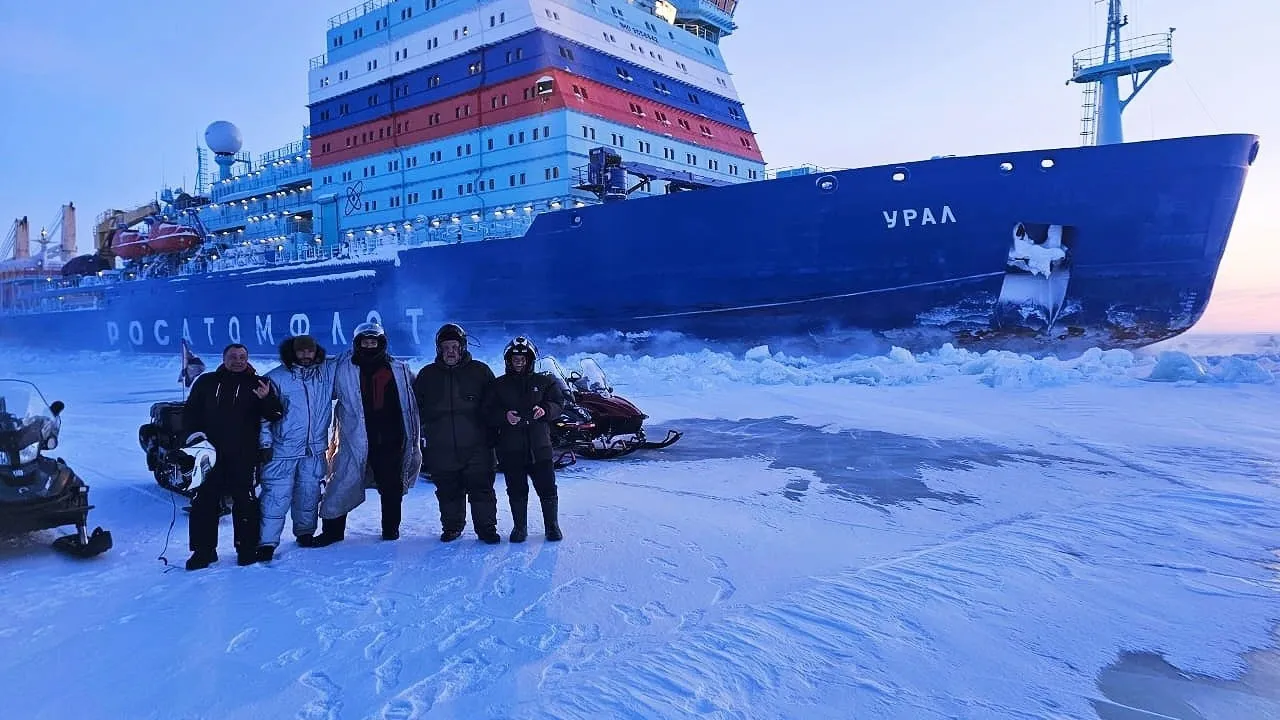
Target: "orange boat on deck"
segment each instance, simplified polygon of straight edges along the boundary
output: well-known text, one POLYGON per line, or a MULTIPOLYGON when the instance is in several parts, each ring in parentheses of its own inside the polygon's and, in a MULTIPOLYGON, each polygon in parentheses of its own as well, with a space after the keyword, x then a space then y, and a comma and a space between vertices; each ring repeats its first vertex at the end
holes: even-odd
POLYGON ((198 232, 189 227, 173 223, 159 222, 153 224, 148 235, 144 235, 135 230, 120 230, 114 235, 111 246, 116 255, 126 259, 136 259, 151 254, 183 251, 199 246, 201 242, 201 237, 198 232))
POLYGON ((201 242, 201 237, 197 231, 190 227, 173 223, 159 222, 152 226, 148 242, 153 252, 174 252, 186 250, 199 246, 201 242))
POLYGON ((114 234, 111 244, 112 251, 118 256, 127 259, 136 259, 152 253, 153 251, 149 245, 148 240, 137 231, 131 230, 120 230, 114 234))

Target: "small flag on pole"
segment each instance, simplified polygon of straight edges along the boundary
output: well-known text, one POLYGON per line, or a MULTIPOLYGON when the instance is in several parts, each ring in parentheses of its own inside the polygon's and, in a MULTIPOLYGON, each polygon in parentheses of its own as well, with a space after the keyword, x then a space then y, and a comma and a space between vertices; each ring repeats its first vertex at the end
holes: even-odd
POLYGON ((205 371, 205 365, 199 357, 193 353, 186 339, 184 337, 181 341, 182 361, 182 366, 178 380, 182 384, 189 389, 199 375, 205 371))

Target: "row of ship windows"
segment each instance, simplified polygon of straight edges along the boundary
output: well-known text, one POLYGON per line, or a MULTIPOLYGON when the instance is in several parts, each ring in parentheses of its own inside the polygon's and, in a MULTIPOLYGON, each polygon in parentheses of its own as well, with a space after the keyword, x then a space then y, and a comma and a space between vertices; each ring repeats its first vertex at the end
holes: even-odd
MULTIPOLYGON (((460 197, 478 192, 495 191, 497 184, 494 178, 489 178, 458 184, 456 194, 460 197)), ((419 192, 407 192, 402 195, 398 193, 392 194, 387 200, 387 207, 400 207, 402 202, 410 205, 417 204, 423 201, 419 192)), ((508 179, 508 187, 519 187, 527 184, 527 177, 526 173, 511 174, 508 179)), ((544 182, 559 179, 560 171, 558 167, 544 169, 544 182)), ((446 193, 443 188, 433 188, 430 193, 430 201, 437 201, 445 199, 446 193)), ((378 207, 378 200, 363 200, 363 210, 368 211, 376 211, 378 207)))
MULTIPOLYGON (((627 69, 621 66, 615 66, 616 75, 621 79, 628 82, 633 82, 634 78, 627 69)), ((560 56, 570 61, 574 61, 575 57, 572 48, 557 45, 560 56)), ((666 95, 672 94, 665 83, 654 78, 652 82, 654 90, 666 95)), ((696 104, 700 103, 698 96, 692 92, 688 92, 689 99, 696 104)), ((728 88, 727 82, 722 78, 717 76, 716 81, 723 87, 728 88)), ((677 60, 675 64, 687 73, 687 68, 681 61, 677 60)), ((606 40, 616 42, 612 35, 608 33, 603 33, 606 40)), ((631 48, 643 54, 644 50, 632 43, 631 48)), ((650 55, 654 55, 659 61, 663 60, 661 53, 655 54, 650 51, 650 55)), ((511 63, 511 52, 507 53, 507 62, 511 63)), ((735 110, 731 110, 731 116, 738 117, 735 110)))
MULTIPOLYGON (((390 125, 380 128, 376 134, 371 130, 347 136, 345 147, 350 148, 366 143, 384 139, 411 129, 409 121, 395 123, 394 132, 390 125)), ((509 97, 505 92, 490 97, 491 110, 509 106, 509 97)), ((455 107, 455 120, 470 117, 472 111, 470 102, 455 107)), ((573 84, 571 88, 576 98, 585 102, 591 99, 587 88, 573 84)), ((645 118, 649 115, 642 105, 634 102, 628 102, 632 114, 639 118, 645 118)), ((653 114, 654 119, 669 127, 672 123, 664 111, 654 109, 653 114)), ((440 113, 433 113, 427 116, 427 123, 429 127, 438 125, 442 122, 440 113)), ((523 101, 529 101, 536 97, 536 88, 526 87, 523 91, 523 101)), ((712 129, 700 122, 699 131, 703 137, 710 139, 714 137, 712 129)), ((693 132, 691 124, 685 119, 677 117, 676 124, 687 132, 693 132)), ((749 137, 739 135, 738 139, 745 149, 753 149, 753 144, 749 137)), ((321 152, 327 153, 333 151, 333 142, 320 143, 321 152)), ((321 111, 320 120, 329 120, 329 111, 321 111)), ((377 95, 370 98, 370 106, 374 105, 377 95)), ((341 109, 345 114, 347 107, 344 103, 341 109)), ((738 112, 731 108, 731 114, 738 112)))
MULTIPOLYGON (((468 37, 470 33, 470 25, 463 25, 453 30, 453 37, 455 41, 468 37)), ((505 23, 505 12, 489 17, 489 26, 494 27, 498 24, 505 23)), ((439 47, 438 35, 427 40, 426 50, 434 49, 439 47)), ((409 57, 407 46, 402 52, 398 51, 395 56, 396 62, 409 57)), ((376 59, 366 63, 366 71, 372 71, 378 67, 376 59)), ((339 73, 339 80, 346 80, 350 76, 344 71, 339 73)), ((334 48, 341 45, 340 38, 335 38, 334 48)), ((322 86, 329 84, 327 77, 322 80, 322 86)), ((360 33, 356 39, 363 36, 362 31, 358 28, 355 32, 360 33)), ((377 23, 384 23, 380 19, 377 23)))
MULTIPOLYGON (((575 84, 570 86, 576 98, 586 102, 590 97, 588 89, 575 84)), ((632 114, 640 118, 649 117, 642 105, 634 102, 628 102, 632 114)), ((672 124, 665 112, 654 109, 653 117, 667 127, 672 124)), ((699 131, 702 136, 709 139, 714 137, 713 131, 707 125, 699 123, 699 131)), ((691 124, 683 118, 677 118, 676 123, 684 130, 692 132, 691 124)), ((747 149, 752 149, 751 140, 744 136, 739 136, 740 144, 747 149)), ((737 111, 731 108, 731 114, 737 117, 737 111)), ((689 97, 694 98, 691 92, 689 97)))
MULTIPOLYGON (((646 55, 659 61, 665 63, 662 53, 648 50, 634 42, 629 42, 631 50, 642 56, 646 55)), ((457 41, 470 35, 469 25, 463 25, 453 30, 453 39, 457 41)), ((494 27, 505 22, 505 11, 489 17, 489 26, 494 27)), ((408 59, 410 55, 406 46, 394 53, 395 62, 408 59)), ((438 35, 427 40, 425 48, 428 52, 439 47, 438 35)), ((379 67, 377 59, 366 61, 366 71, 371 72, 379 67)), ((338 71, 338 82, 350 79, 350 70, 338 71)), ((610 43, 617 44, 615 36, 608 32, 602 32, 602 37, 610 43)), ((559 13, 545 8, 546 17, 559 21, 559 13)), ((572 61, 573 57, 572 51, 562 46, 559 53, 572 61)), ((674 63, 681 71, 688 73, 688 66, 677 58, 674 63)), ((720 86, 728 88, 727 81, 722 77, 716 75, 716 81, 720 86)), ((703 51, 711 57, 715 56, 714 49, 705 46, 703 51)), ((321 79, 320 87, 327 87, 330 79, 326 76, 321 79)), ((359 27, 354 31, 356 39, 363 37, 363 30, 359 27)), ((645 25, 655 33, 658 29, 646 20, 645 25)), ((334 48, 342 45, 340 36, 334 39, 334 48)), ((378 20, 377 30, 382 30, 386 21, 378 20)), ((615 8, 611 7, 615 15, 622 19, 623 14, 615 8)), ((619 68, 619 75, 630 81, 630 76, 623 75, 623 70, 619 68)), ((512 52, 507 52, 507 63, 512 62, 512 52)), ((402 16, 412 9, 407 8, 402 11, 402 16)), ((673 38, 675 33, 670 33, 673 38)))
MULTIPOLYGON (((505 56, 506 64, 523 59, 523 48, 518 48, 513 51, 506 51, 505 56)), ((394 63, 409 59, 409 50, 406 46, 394 52, 394 63)), ((619 78, 629 82, 635 81, 633 77, 624 67, 616 66, 616 72, 619 78)), ((560 56, 573 62, 575 58, 572 49, 564 46, 558 46, 560 56)), ((667 95, 671 94, 665 83, 654 79, 653 84, 655 90, 667 95)), ((482 71, 482 62, 478 61, 468 65, 468 74, 473 75, 482 71)), ((371 72, 380 66, 376 58, 366 62, 366 71, 371 72)), ((350 77, 350 70, 338 71, 338 81, 347 81, 350 77)), ((438 48, 438 37, 427 40, 427 50, 438 48)), ((612 34, 606 32, 602 34, 606 40, 616 44, 616 40, 612 34)), ((727 89, 728 85, 724 78, 717 76, 716 80, 719 85, 727 89)), ((643 55, 645 51, 634 43, 630 43, 631 49, 643 55)), ((683 71, 688 72, 687 65, 676 59, 675 64, 683 71)), ((650 51, 649 55, 663 62, 662 54, 650 51)), ((695 103, 699 102, 697 95, 692 92, 688 92, 690 100, 695 103)), ((330 80, 326 77, 321 80, 321 87, 328 86, 330 80)), ((738 117, 735 110, 731 109, 731 116, 738 117)), ((462 29, 464 35, 468 32, 465 25, 462 29)), ((438 74, 431 77, 438 83, 438 74)))
MULTIPOLYGON (((651 142, 643 140, 637 140, 637 150, 643 154, 653 154, 651 142)), ((611 133, 611 142, 615 147, 626 148, 625 136, 617 133, 611 133)), ((596 140, 596 133, 595 128, 583 124, 582 129, 582 135, 586 140, 596 140)), ((720 171, 720 165, 719 160, 712 158, 706 158, 706 168, 713 171, 720 171)), ((663 147, 663 159, 675 161, 677 157, 676 151, 669 147, 663 147)), ((694 166, 698 166, 698 154, 685 152, 685 163, 694 166)), ((726 171, 729 175, 740 176, 740 169, 738 165, 728 162, 726 171)), ((758 171, 749 168, 747 175, 749 179, 758 179, 758 171)))
MULTIPOLYGON (((501 12, 496 15, 490 15, 488 26, 492 27, 505 22, 505 12, 501 12)), ((400 19, 404 21, 413 17, 413 7, 404 7, 400 13, 400 19)), ((389 26, 389 21, 385 19, 376 19, 375 24, 375 31, 381 31, 389 26)), ((625 14, 615 6, 610 5, 611 13, 621 20, 625 21, 625 14)), ((544 9, 546 16, 556 21, 560 20, 558 12, 550 9, 544 9)), ((332 44, 334 48, 341 47, 345 41, 342 35, 333 37, 332 44)), ((355 28, 352 32, 352 39, 357 40, 364 37, 363 28, 355 28)), ((437 0, 425 0, 424 10, 428 11, 437 7, 437 0)), ((647 20, 643 23, 649 31, 656 34, 658 30, 654 24, 647 20)), ((709 47, 704 47, 704 52, 711 57, 715 57, 715 51, 709 47)), ((462 36, 467 34, 468 30, 467 26, 462 26, 462 36)), ((455 40, 459 38, 459 31, 455 30, 454 34, 455 40)), ((598 6, 597 0, 592 0, 592 6, 598 6)), ((668 31, 670 37, 674 39, 674 32, 668 31)), ((634 50, 636 45, 632 44, 634 50)))
MULTIPOLYGON (((505 53, 505 63, 509 64, 523 59, 523 49, 519 48, 505 53)), ((652 82, 654 91, 667 96, 672 94, 666 83, 655 78, 652 82)), ((410 91, 408 82, 397 84, 393 91, 393 97, 407 97, 410 91)), ((627 82, 634 82, 634 78, 628 70, 621 66, 615 66, 616 76, 627 82)), ((477 61, 469 64, 467 69, 468 77, 478 74, 483 71, 483 61, 477 61)), ((427 79, 427 89, 439 87, 442 81, 440 74, 433 74, 427 79)), ((560 56, 571 61, 575 59, 572 49, 564 46, 558 46, 560 56)), ((727 114, 735 120, 742 120, 741 112, 734 106, 728 106, 727 114)), ((338 108, 338 118, 350 114, 350 103, 341 103, 338 108)), ((371 93, 367 98, 367 104, 371 107, 378 105, 380 98, 378 93, 371 93)), ((701 104, 698 94, 688 90, 687 95, 689 101, 697 105, 701 104)), ((332 120, 331 111, 327 109, 320 112, 320 120, 332 120)), ((408 49, 396 51, 395 59, 408 56, 408 49)), ((340 81, 349 79, 349 71, 345 70, 338 73, 340 81)), ((378 68, 377 59, 367 62, 368 69, 372 70, 378 68)), ((718 83, 727 88, 727 84, 722 78, 716 77, 718 83)), ((327 85, 327 78, 321 83, 327 85)), ((677 64, 683 66, 678 60, 677 64)))
MULTIPOLYGON (((390 124, 379 128, 376 133, 372 129, 345 137, 345 147, 350 148, 388 138, 411 130, 411 124, 408 120, 395 123, 394 130, 390 124)), ((508 96, 504 93, 492 95, 490 99, 491 109, 508 106, 508 96)), ((469 117, 472 113, 470 102, 455 107, 455 121, 469 117)), ((575 97, 584 102, 590 99, 588 89, 575 85, 571 85, 575 97)), ((637 103, 629 102, 632 114, 640 118, 648 117, 645 109, 637 103)), ((672 123, 664 111, 654 109, 654 119, 669 127, 672 123)), ((428 128, 442 124, 441 113, 432 113, 426 117, 428 128)), ((699 133, 709 140, 714 137, 713 131, 704 124, 699 124, 699 133)), ((523 91, 523 101, 529 101, 536 96, 535 88, 525 87, 523 91)), ((683 130, 692 133, 691 123, 681 117, 676 122, 683 130)), ((738 139, 745 149, 754 149, 750 138, 740 135, 738 139)), ((322 153, 333 152, 333 142, 322 142, 319 147, 322 153)), ((325 113, 321 113, 321 119, 326 119, 325 113)))
MULTIPOLYGON (((648 21, 644 21, 645 28, 656 35, 658 28, 652 23, 648 21)), ((612 13, 621 20, 625 22, 625 15, 615 7, 611 6, 612 13)), ((710 46, 703 46, 704 53, 711 57, 715 57, 715 52, 710 46)), ((632 49, 637 51, 643 55, 645 51, 642 47, 637 47, 635 43, 631 43, 632 49)), ((687 72, 687 68, 679 61, 676 61, 676 65, 687 72)), ((606 39, 612 42, 616 42, 611 35, 606 34, 606 39)), ((674 39, 675 35, 673 31, 668 31, 669 37, 674 39)), ((723 85, 724 81, 718 78, 716 79, 723 85)), ((650 57, 654 56, 653 51, 649 51, 650 57)), ((660 61, 662 56, 658 53, 657 57, 660 61)), ((596 0, 592 0, 592 4, 596 6, 596 0)), ((684 25, 680 25, 681 28, 688 29, 684 25)), ((558 20, 558 16, 554 19, 558 20)))
MULTIPOLYGON (((508 133, 508 147, 524 143, 529 136, 534 141, 551 138, 551 130, 549 124, 541 127, 534 127, 530 132, 522 131, 508 133)), ((456 157, 460 158, 472 155, 474 150, 472 143, 460 143, 455 147, 456 157)), ((367 178, 377 176, 377 164, 362 167, 362 177, 367 178)), ((418 158, 415 154, 405 157, 403 167, 407 169, 418 167, 418 158)), ((433 150, 428 155, 430 163, 443 162, 443 150, 433 150)), ((401 160, 387 161, 387 172, 394 172, 401 169, 401 160)), ((341 175, 341 182, 348 182, 354 179, 354 171, 344 171, 341 175)), ((494 138, 488 138, 486 145, 487 150, 496 150, 496 145, 494 138)), ((324 181, 327 185, 333 182, 333 175, 324 176, 324 181)))
MULTIPOLYGON (((551 126, 534 127, 531 132, 521 131, 507 133, 507 146, 512 147, 526 142, 526 137, 533 141, 543 140, 553 135, 551 126)), ((471 142, 462 142, 453 148, 455 158, 466 158, 475 152, 471 142)), ((646 155, 653 155, 653 144, 645 140, 636 140, 636 150, 646 155)), ((370 164, 361 169, 361 178, 378 177, 378 165, 370 164)), ((428 155, 428 163, 443 163, 444 150, 431 150, 428 155)), ((608 133, 614 146, 626 148, 626 137, 616 133, 608 133)), ((417 168, 417 155, 408 155, 403 161, 403 169, 417 168)), ((392 173, 402 169, 401 160, 387 160, 387 172, 392 173)), ((595 127, 582 126, 582 136, 588 140, 595 140, 595 127)), ((698 156, 692 152, 685 152, 685 163, 698 168, 698 156)), ((344 170, 340 175, 340 182, 351 182, 355 177, 355 170, 344 170)), ((663 159, 676 160, 676 151, 667 146, 662 148, 663 159)), ((740 169, 736 164, 728 163, 725 172, 734 176, 740 176, 740 169)), ((707 169, 719 172, 719 160, 707 157, 707 169)), ((485 140, 485 150, 497 150, 497 144, 491 136, 485 140)), ((759 170, 749 169, 745 176, 751 179, 759 179, 759 170)), ((324 184, 332 184, 334 176, 324 176, 324 184)), ((559 177, 559 168, 553 171, 559 177)), ((320 150, 328 153, 324 145, 320 150)))
MULTIPOLYGON (((413 15, 413 7, 404 7, 399 14, 402 21, 410 19, 413 15)), ((389 22, 385 19, 377 19, 375 22, 375 31, 380 31, 389 26, 389 22)), ((364 36, 363 28, 358 27, 352 30, 352 40, 358 40, 364 36)), ((436 8, 438 0, 424 0, 424 10, 429 11, 436 8)), ((336 48, 341 47, 344 43, 344 37, 340 35, 334 37, 332 41, 332 47, 336 48)))
MULTIPOLYGON (((370 142, 385 139, 410 130, 410 122, 396 123, 394 133, 389 126, 379 129, 375 136, 374 131, 368 131, 356 136, 347 137, 346 147, 349 148, 370 142)), ((510 133, 508 139, 508 147, 525 142, 526 135, 523 130, 516 133, 510 133)), ((440 113, 435 113, 428 117, 428 127, 440 124, 440 113)), ((333 152, 333 145, 330 141, 319 144, 321 153, 333 152)), ((458 156, 462 158, 464 147, 467 155, 471 154, 471 144, 461 145, 458 146, 458 156)), ((534 128, 531 133, 533 141, 540 139, 540 128, 534 128)), ((550 125, 541 127, 542 137, 550 137, 550 125)), ((494 139, 489 137, 487 145, 489 150, 495 149, 494 139)), ((467 111, 459 116, 459 118, 470 115, 468 105, 467 111)))
MULTIPOLYGON (((393 98, 408 97, 410 89, 409 83, 402 83, 393 88, 393 98)), ((665 95, 672 95, 664 82, 654 79, 653 84, 654 90, 665 95)), ((367 107, 374 107, 381 101, 380 93, 371 93, 366 97, 367 107)), ((478 61, 468 65, 468 76, 479 74, 483 69, 482 62, 478 61)), ((625 68, 618 66, 616 72, 620 79, 630 82, 635 80, 625 68)), ((523 57, 522 49, 507 52, 507 64, 523 57)), ((437 74, 428 78, 427 88, 437 88, 441 83, 441 76, 437 74)), ((338 117, 346 116, 351 112, 349 103, 340 103, 338 109, 338 117)), ((735 107, 729 106, 726 113, 735 120, 742 120, 741 112, 735 107)), ((581 99, 589 99, 588 91, 574 84, 574 93, 581 99)), ((328 108, 319 113, 319 119, 324 122, 334 118, 332 113, 328 108)), ((690 90, 687 94, 689 100, 695 104, 700 104, 699 96, 690 90)), ((525 100, 532 98, 532 89, 525 89, 525 100)), ((562 55, 566 53, 571 59, 572 51, 562 47, 562 55)), ((495 94, 492 107, 498 107, 495 94)), ((502 95, 504 106, 506 102, 506 94, 502 95)), ((642 110, 639 114, 643 116, 642 110)))

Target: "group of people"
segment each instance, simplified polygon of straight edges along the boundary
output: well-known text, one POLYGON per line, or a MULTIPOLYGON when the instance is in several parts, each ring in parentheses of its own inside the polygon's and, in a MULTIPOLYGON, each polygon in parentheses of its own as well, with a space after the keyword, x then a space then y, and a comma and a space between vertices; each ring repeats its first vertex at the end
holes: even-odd
POLYGON ((400 537, 403 499, 424 469, 435 488, 444 543, 460 538, 465 528, 469 502, 474 533, 485 543, 499 544, 496 473, 503 472, 512 518, 511 543, 526 541, 530 481, 539 499, 547 541, 561 541, 550 423, 560 414, 565 397, 555 377, 534 370, 538 350, 526 337, 517 337, 504 348, 504 372, 500 377, 469 352, 466 332, 457 323, 444 324, 435 335, 436 358, 414 375, 407 364, 388 355, 387 337, 381 325, 369 321, 355 328, 352 347, 334 358, 310 335, 291 336, 280 344, 280 366, 259 376, 241 343, 225 347, 221 366, 196 378, 183 411, 184 438, 202 432, 216 451, 215 465, 194 496, 189 516, 190 570, 204 569, 217 560, 218 523, 224 496, 231 499, 234 540, 240 566, 272 560, 289 514, 298 546, 323 547, 345 539, 347 515, 364 502, 368 488, 377 488, 381 503, 381 537, 393 541, 400 537))

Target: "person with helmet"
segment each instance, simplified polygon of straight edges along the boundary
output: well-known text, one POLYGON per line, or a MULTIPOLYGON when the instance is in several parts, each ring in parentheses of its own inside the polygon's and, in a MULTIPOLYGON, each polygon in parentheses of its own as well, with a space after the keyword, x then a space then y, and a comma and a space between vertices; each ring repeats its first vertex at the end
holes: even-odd
POLYGON ((403 497, 416 482, 421 465, 419 413, 412 389, 413 376, 407 364, 389 357, 386 333, 378 322, 367 322, 357 326, 353 334, 353 348, 338 358, 334 384, 336 437, 337 442, 319 510, 322 521, 321 533, 315 537, 315 546, 325 546, 344 539, 348 514, 365 501, 366 487, 377 487, 381 501, 382 539, 389 540, 399 539, 403 497))
POLYGON ((513 518, 510 542, 523 543, 527 537, 527 505, 530 479, 540 501, 547 540, 558 541, 563 538, 558 522, 558 497, 549 424, 561 414, 565 396, 553 375, 533 371, 537 356, 536 347, 528 338, 521 336, 510 341, 504 352, 505 372, 493 382, 485 402, 485 417, 498 433, 496 453, 505 481, 513 518))
POLYGON ((327 450, 333 415, 333 392, 336 363, 314 337, 305 334, 287 338, 279 346, 280 365, 267 373, 266 377, 283 404, 284 414, 281 419, 263 424, 261 442, 266 451, 266 463, 262 469, 261 538, 256 557, 262 562, 271 561, 280 542, 286 514, 291 515, 293 534, 299 547, 313 547, 318 521, 317 515, 322 484, 327 473, 327 450))
POLYGON ((466 525, 466 507, 469 499, 474 530, 481 540, 492 545, 502 542, 497 530, 497 503, 495 491, 494 453, 482 412, 482 400, 495 376, 488 365, 472 357, 468 349, 466 333, 458 324, 446 323, 435 335, 437 353, 435 359, 420 370, 414 382, 414 392, 417 400, 425 442, 424 465, 436 489, 442 527, 441 542, 450 542, 460 537, 466 525))

